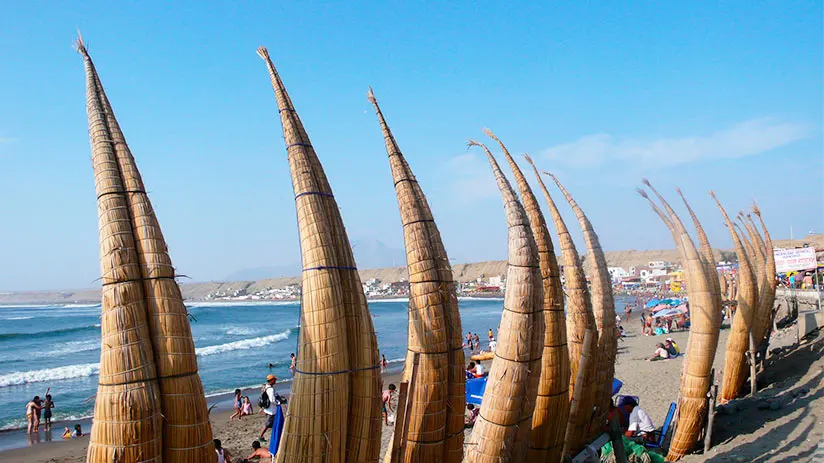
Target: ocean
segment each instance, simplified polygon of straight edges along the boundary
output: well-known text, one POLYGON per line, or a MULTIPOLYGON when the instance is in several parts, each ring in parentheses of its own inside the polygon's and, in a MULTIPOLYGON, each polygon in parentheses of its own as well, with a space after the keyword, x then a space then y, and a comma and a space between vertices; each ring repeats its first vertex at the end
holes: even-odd
MULTIPOLYGON (((25 406, 35 395, 44 396, 47 388, 51 388, 55 404, 53 421, 68 421, 89 418, 93 413, 94 397, 97 387, 100 351, 100 305, 50 305, 22 306, 0 306, 0 431, 26 427, 25 406)), ((229 302, 223 303, 187 303, 192 319, 191 325, 197 350, 199 370, 207 396, 214 396, 242 388, 260 385, 268 374, 276 374, 280 384, 292 382, 289 370, 291 352, 295 352, 299 329, 299 304, 295 302, 229 302)), ((408 301, 404 299, 369 301, 381 353, 390 361, 390 369, 401 369, 406 351, 408 301)), ((478 332, 484 346, 488 328, 497 330, 504 300, 461 298, 460 307, 464 336, 467 331, 478 332)))

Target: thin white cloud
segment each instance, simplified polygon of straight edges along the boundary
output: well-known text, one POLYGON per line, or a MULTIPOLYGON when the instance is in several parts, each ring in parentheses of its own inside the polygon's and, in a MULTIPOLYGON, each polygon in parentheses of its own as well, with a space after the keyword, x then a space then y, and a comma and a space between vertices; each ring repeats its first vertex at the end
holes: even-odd
POLYGON ((622 138, 603 133, 584 136, 576 141, 552 147, 541 153, 547 158, 559 163, 576 167, 594 167, 612 163, 632 163, 639 167, 648 168, 661 168, 706 160, 738 158, 760 154, 812 136, 812 131, 809 126, 790 122, 778 122, 768 118, 761 118, 743 122, 726 129, 704 136, 675 137, 651 139, 637 138, 622 138))

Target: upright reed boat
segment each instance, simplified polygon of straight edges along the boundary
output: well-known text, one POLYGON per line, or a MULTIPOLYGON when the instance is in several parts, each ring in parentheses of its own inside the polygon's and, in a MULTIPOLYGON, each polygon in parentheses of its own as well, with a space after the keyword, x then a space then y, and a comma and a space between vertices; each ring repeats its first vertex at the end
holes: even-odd
POLYGON ((754 317, 757 309, 758 299, 758 292, 754 267, 751 262, 751 256, 746 251, 738 234, 725 210, 715 195, 711 194, 723 216, 732 237, 739 265, 738 278, 739 286, 736 313, 732 321, 731 330, 727 340, 723 378, 719 401, 721 404, 737 398, 740 393, 740 389, 750 371, 746 367, 746 353, 749 349, 754 317))
POLYGON ((77 49, 83 58, 86 76, 86 101, 98 210, 102 288, 101 311, 101 359, 94 413, 94 418, 87 455, 88 463, 108 463, 114 461, 161 461, 163 456, 163 427, 156 365, 149 327, 141 264, 131 219, 128 190, 122 176, 114 142, 107 118, 103 90, 96 70, 82 40, 78 38, 77 49))
POLYGON ((531 165, 548 204, 555 225, 564 264, 563 268, 565 276, 565 292, 567 300, 566 324, 570 369, 570 409, 564 437, 564 454, 575 454, 583 448, 589 433, 588 429, 597 387, 596 380, 596 361, 581 362, 585 359, 595 355, 598 339, 592 305, 585 275, 579 255, 566 225, 540 174, 531 159, 527 158, 531 165))
MULTIPOLYGON (((406 399, 412 403, 407 421, 407 432, 399 461, 460 462, 463 456, 465 392, 464 354, 462 343, 462 331, 455 284, 450 263, 437 226, 425 196, 392 133, 370 88, 367 99, 373 104, 383 133, 403 226, 410 286, 409 309, 408 348, 403 380, 415 380, 414 394, 406 399), (412 379, 413 363, 416 354, 420 357, 417 377, 412 379)), ((387 451, 386 462, 392 454, 387 451)))
POLYGON ((606 259, 598 238, 590 221, 571 195, 554 175, 547 173, 554 181, 572 208, 580 224, 589 253, 593 260, 593 269, 591 277, 591 297, 593 313, 598 334, 598 341, 596 353, 596 373, 595 408, 590 428, 590 435, 594 432, 600 432, 601 427, 605 424, 609 407, 612 402, 612 389, 617 351, 617 339, 616 312, 611 280, 606 259))
POLYGON ((333 193, 309 138, 266 49, 260 46, 258 53, 266 63, 278 105, 291 173, 297 210, 302 259, 301 326, 295 376, 290 403, 284 425, 284 434, 277 455, 276 462, 316 461, 339 462, 378 461, 380 451, 380 369, 377 342, 351 249, 333 193))
POLYGON ((480 146, 487 155, 503 199, 507 220, 509 237, 507 275, 507 287, 498 335, 498 341, 480 411, 474 427, 466 453, 466 462, 497 463, 503 461, 523 461, 529 440, 539 380, 544 338, 543 289, 537 247, 525 210, 491 153, 485 145, 469 140, 469 146, 480 146))
POLYGON ((540 378, 532 424, 532 430, 527 453, 527 461, 561 461, 566 425, 569 413, 569 355, 567 347, 563 292, 560 277, 560 272, 551 237, 543 214, 536 198, 524 175, 504 144, 490 130, 485 130, 488 136, 498 142, 514 174, 537 246, 542 279, 545 332, 540 378))
POLYGON ((647 180, 643 183, 653 190, 667 210, 667 215, 659 209, 643 190, 638 190, 647 200, 671 232, 684 264, 690 302, 691 326, 682 375, 680 397, 678 402, 679 418, 666 459, 670 461, 676 461, 695 447, 706 417, 706 395, 711 385, 711 372, 717 346, 721 319, 720 300, 717 278, 711 262, 708 262, 704 253, 699 253, 679 217, 664 199, 651 185, 647 180))
POLYGON ((759 219, 764 234, 765 248, 765 257, 766 257, 764 269, 765 277, 765 284, 760 288, 758 308, 755 319, 754 326, 754 341, 757 347, 763 342, 770 330, 775 312, 773 311, 777 283, 776 278, 776 265, 774 255, 774 247, 771 237, 762 217, 759 208, 754 203, 752 209, 759 219))

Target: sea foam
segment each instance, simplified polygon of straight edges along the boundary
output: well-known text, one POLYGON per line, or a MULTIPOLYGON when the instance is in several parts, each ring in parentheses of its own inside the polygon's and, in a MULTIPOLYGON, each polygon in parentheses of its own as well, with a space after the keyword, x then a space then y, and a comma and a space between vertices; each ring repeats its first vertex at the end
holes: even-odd
POLYGON ((197 356, 207 356, 237 350, 244 350, 261 347, 288 339, 292 331, 288 329, 282 332, 272 335, 236 341, 218 345, 198 348, 196 350, 197 356))
POLYGON ((71 365, 53 368, 20 372, 15 372, 3 375, 0 375, 0 387, 6 387, 31 383, 50 381, 55 381, 93 376, 99 373, 99 363, 90 363, 86 364, 71 365))

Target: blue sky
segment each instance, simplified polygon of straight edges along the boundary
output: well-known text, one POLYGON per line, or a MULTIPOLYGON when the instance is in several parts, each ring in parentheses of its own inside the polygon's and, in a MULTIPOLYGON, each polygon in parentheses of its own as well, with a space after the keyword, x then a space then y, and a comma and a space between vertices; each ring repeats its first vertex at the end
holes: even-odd
POLYGON ((510 3, 340 2, 230 2, 205 6, 198 2, 86 2, 82 4, 2 1, 0 86, 0 290, 88 287, 99 276, 96 211, 87 129, 82 59, 71 48, 79 27, 142 172, 179 271, 197 281, 219 279, 241 268, 291 264, 299 260, 291 185, 274 98, 257 46, 266 45, 288 88, 332 183, 351 239, 378 239, 392 247, 403 247, 399 217, 379 127, 364 93, 372 85, 402 148, 428 196, 452 260, 461 262, 504 258, 507 250, 503 208, 488 166, 478 150, 466 151, 466 138, 486 139, 480 129, 490 126, 514 153, 530 152, 542 168, 558 174, 592 220, 606 250, 672 248, 668 232, 633 190, 644 175, 674 200, 674 186, 682 187, 703 221, 714 246, 731 246, 721 218, 706 192, 713 188, 729 210, 744 208, 756 197, 776 237, 824 231, 824 163, 822 153, 822 16, 821 2, 611 2, 607 5, 561 2, 510 3))

